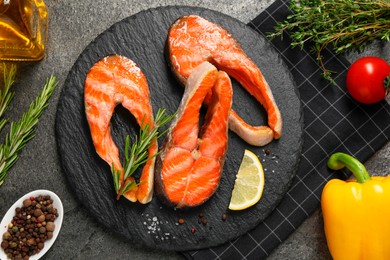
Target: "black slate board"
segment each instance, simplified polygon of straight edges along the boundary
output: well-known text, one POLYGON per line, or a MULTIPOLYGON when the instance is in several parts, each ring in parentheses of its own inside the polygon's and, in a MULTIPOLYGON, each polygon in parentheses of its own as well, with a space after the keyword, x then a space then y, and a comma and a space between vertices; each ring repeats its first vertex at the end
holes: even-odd
MULTIPOLYGON (((181 6, 183 7, 163 7, 144 11, 120 21, 98 36, 81 54, 70 71, 64 85, 59 102, 56 118, 56 130, 57 144, 63 171, 76 197, 100 223, 135 243, 154 248, 179 251, 198 249, 218 245, 242 235, 265 219, 278 204, 287 191, 296 172, 302 145, 302 119, 301 106, 293 80, 278 54, 274 51, 266 40, 246 25, 224 14, 206 9, 181 6), (260 68, 271 87, 284 119, 284 131, 281 139, 261 148, 249 146, 234 134, 229 132, 229 147, 219 188, 213 197, 203 205, 190 210, 181 211, 165 207, 155 198, 147 205, 134 204, 122 198, 116 202, 109 166, 95 153, 84 112, 83 91, 86 74, 91 66, 103 57, 110 54, 119 54, 134 60, 145 74, 148 80, 154 112, 160 107, 165 107, 170 114, 177 110, 183 91, 182 88, 172 75, 164 59, 164 46, 168 28, 178 17, 188 14, 196 14, 222 25, 236 37, 246 52, 260 68), (265 170, 265 189, 261 201, 256 205, 244 211, 234 212, 227 211, 231 192, 244 149, 249 149, 257 154, 262 162, 265 170), (197 223, 201 212, 207 220, 207 225, 197 223), (178 218, 186 219, 184 224, 178 225, 178 218), (228 216, 224 222, 221 217, 226 211, 228 216), (265 149, 269 149, 272 153, 266 154, 265 149)), ((233 80, 234 96, 233 107, 243 118, 254 124, 263 124, 266 120, 266 112, 233 80)), ((138 130, 131 115, 119 106, 112 120, 111 130, 118 147, 124 147, 125 134, 129 134, 133 137, 138 130)))

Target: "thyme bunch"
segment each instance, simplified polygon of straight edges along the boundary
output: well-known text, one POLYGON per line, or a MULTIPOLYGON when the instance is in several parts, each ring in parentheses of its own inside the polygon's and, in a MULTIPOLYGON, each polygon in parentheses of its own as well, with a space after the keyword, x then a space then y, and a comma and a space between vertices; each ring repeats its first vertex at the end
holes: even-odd
POLYGON ((292 0, 289 5, 293 13, 287 17, 284 21, 278 22, 274 28, 276 30, 266 35, 271 39, 278 36, 282 37, 284 32, 289 32, 292 42, 292 47, 298 46, 302 48, 308 42, 312 42, 311 51, 316 54, 316 58, 323 70, 323 74, 325 78, 332 81, 331 74, 333 73, 327 69, 324 63, 322 52, 326 47, 331 46, 336 54, 341 54, 353 50, 361 52, 368 45, 376 40, 390 41, 390 0, 292 0))
MULTIPOLYGON (((5 142, 0 145, 0 187, 3 183, 8 175, 8 171, 17 161, 19 152, 26 144, 29 141, 35 136, 35 130, 34 128, 38 122, 44 110, 48 106, 48 102, 58 82, 53 74, 46 82, 42 91, 35 100, 31 103, 27 112, 25 112, 19 120, 15 122, 11 122, 10 129, 5 138, 5 142)), ((4 64, 4 87, 0 92, 0 116, 1 128, 7 123, 7 119, 2 118, 4 112, 7 108, 14 94, 10 89, 15 80, 16 70, 16 66, 13 64, 9 70, 4 64)))
POLYGON ((139 135, 135 137, 135 140, 132 146, 130 148, 130 138, 128 134, 126 138, 124 153, 125 151, 124 169, 124 175, 122 183, 120 181, 120 172, 113 167, 111 168, 113 175, 115 191, 117 192, 117 200, 122 195, 131 190, 135 188, 137 185, 135 181, 130 181, 129 177, 135 172, 138 167, 145 163, 149 160, 158 155, 157 153, 149 157, 148 150, 152 145, 154 141, 160 138, 168 129, 164 130, 166 131, 159 132, 160 128, 170 122, 175 115, 175 113, 168 116, 165 109, 159 109, 156 115, 155 122, 155 126, 151 128, 148 123, 141 127, 140 130, 139 135))

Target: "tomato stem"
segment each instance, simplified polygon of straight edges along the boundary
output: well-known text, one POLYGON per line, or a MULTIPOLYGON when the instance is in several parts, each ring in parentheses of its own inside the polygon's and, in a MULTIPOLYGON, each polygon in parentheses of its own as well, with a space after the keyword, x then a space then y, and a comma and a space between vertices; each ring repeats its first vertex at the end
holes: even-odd
POLYGON ((385 96, 387 96, 389 94, 390 90, 390 73, 384 80, 385 96))

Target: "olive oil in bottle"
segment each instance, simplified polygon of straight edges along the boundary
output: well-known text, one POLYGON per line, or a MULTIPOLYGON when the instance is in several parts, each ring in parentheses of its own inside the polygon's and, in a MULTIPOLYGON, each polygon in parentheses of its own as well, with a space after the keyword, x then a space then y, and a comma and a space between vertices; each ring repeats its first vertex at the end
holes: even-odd
POLYGON ((35 61, 40 60, 44 57, 45 45, 47 37, 48 23, 48 15, 47 8, 43 0, 0 0, 0 60, 17 61, 35 61))

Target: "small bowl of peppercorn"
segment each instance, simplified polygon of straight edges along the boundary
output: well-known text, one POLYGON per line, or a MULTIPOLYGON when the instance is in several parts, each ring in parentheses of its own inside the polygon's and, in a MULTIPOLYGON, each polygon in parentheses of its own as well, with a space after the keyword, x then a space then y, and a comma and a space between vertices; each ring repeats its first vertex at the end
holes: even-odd
POLYGON ((0 230, 1 240, 0 259, 31 260, 35 260, 39 259, 48 251, 55 241, 59 233, 62 224, 63 216, 63 209, 62 202, 56 194, 48 190, 35 190, 23 196, 13 204, 4 216, 1 222, 0 230))

